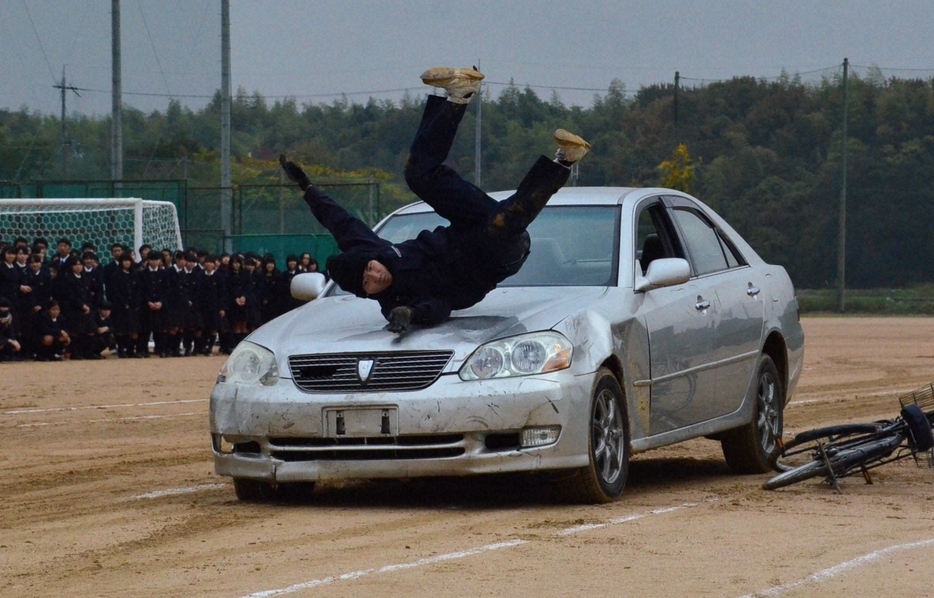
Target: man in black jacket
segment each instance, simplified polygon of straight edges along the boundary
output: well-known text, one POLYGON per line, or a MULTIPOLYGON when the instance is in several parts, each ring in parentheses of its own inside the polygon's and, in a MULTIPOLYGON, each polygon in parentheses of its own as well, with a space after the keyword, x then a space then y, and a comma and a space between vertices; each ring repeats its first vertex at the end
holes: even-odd
POLYGON ((410 189, 451 224, 418 234, 416 238, 394 245, 382 239, 313 185, 300 167, 280 156, 280 162, 288 178, 299 184, 314 216, 332 233, 342 253, 327 260, 327 272, 341 288, 360 297, 377 300, 392 332, 405 332, 411 324, 430 326, 447 320, 452 310, 468 308, 482 300, 498 283, 517 272, 531 251, 527 227, 568 179, 571 165, 583 157, 591 146, 581 138, 559 128, 553 137, 559 148, 555 161, 541 155, 510 198, 497 202, 444 164, 470 99, 478 92, 483 75, 474 69, 457 69, 441 67, 428 70, 422 76, 423 83, 445 89, 448 98, 430 95, 405 166, 405 177, 410 189))

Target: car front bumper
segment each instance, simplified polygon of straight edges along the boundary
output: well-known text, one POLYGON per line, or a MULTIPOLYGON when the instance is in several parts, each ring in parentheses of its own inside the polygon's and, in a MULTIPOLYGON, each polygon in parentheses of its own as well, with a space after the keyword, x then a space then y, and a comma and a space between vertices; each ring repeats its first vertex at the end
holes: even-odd
POLYGON ((212 392, 210 412, 215 471, 221 475, 279 483, 364 478, 394 478, 459 475, 575 468, 588 464, 590 398, 593 375, 576 376, 564 371, 545 375, 466 382, 453 375, 444 375, 428 388, 419 391, 329 394, 303 392, 286 377, 271 387, 218 383, 212 392), (558 431, 556 441, 540 446, 523 446, 523 433, 558 431))

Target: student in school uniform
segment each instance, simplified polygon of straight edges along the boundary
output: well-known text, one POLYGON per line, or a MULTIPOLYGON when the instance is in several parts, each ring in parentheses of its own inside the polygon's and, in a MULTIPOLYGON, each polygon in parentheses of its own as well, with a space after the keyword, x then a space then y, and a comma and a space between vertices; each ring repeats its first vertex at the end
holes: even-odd
POLYGON ((148 343, 151 335, 154 343, 154 352, 161 357, 167 357, 168 353, 166 335, 168 323, 168 309, 169 285, 162 264, 162 254, 155 251, 150 251, 147 257, 148 266, 139 272, 140 282, 141 312, 141 332, 137 344, 137 352, 144 357, 149 357, 148 343))
POLYGON ((14 319, 14 315, 11 302, 6 297, 0 297, 0 361, 5 361, 20 360, 22 353, 22 346, 17 337, 17 331, 14 319))
POLYGON ((199 289, 204 272, 196 252, 186 252, 184 266, 180 273, 180 283, 188 300, 188 305, 184 312, 182 324, 183 335, 182 344, 184 357, 200 353, 203 349, 202 343, 203 327, 203 320, 200 304, 199 289))
POLYGON ((91 331, 88 335, 88 347, 87 358, 98 360, 104 358, 102 354, 103 351, 116 344, 112 318, 111 314, 112 310, 112 304, 108 301, 102 301, 91 317, 92 324, 91 331))
POLYGON ((53 296, 61 307, 62 316, 67 324, 71 341, 72 359, 84 359, 87 354, 87 346, 85 342, 85 338, 90 329, 90 315, 94 307, 91 289, 88 279, 83 275, 84 266, 80 260, 73 256, 66 261, 64 270, 60 272, 53 287, 53 296))
POLYGON ((137 350, 137 341, 140 331, 140 311, 141 303, 139 275, 132 253, 128 251, 121 253, 119 267, 112 276, 106 292, 112 306, 112 315, 114 331, 118 348, 118 358, 130 358, 140 356, 137 350))
MULTIPOLYGON (((218 259, 215 255, 207 255, 203 263, 204 273, 199 282, 197 303, 201 312, 203 327, 201 352, 205 355, 212 355, 214 343, 218 335, 224 330, 227 312, 228 294, 225 274, 217 269, 218 259)), ((222 346, 221 350, 225 349, 230 353, 230 346, 222 346)))
POLYGON ((36 357, 37 361, 59 361, 63 359, 64 353, 71 344, 71 338, 66 328, 64 319, 61 315, 61 309, 57 301, 52 300, 39 320, 38 339, 38 348, 36 357))

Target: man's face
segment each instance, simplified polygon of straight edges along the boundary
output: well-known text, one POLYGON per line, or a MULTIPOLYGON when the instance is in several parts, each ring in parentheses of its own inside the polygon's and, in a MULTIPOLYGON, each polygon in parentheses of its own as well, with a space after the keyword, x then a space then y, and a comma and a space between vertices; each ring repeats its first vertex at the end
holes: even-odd
POLYGON ((363 289, 369 295, 373 295, 381 292, 387 289, 391 286, 393 279, 392 275, 386 267, 376 260, 370 260, 365 268, 363 276, 363 289))
POLYGON ((71 250, 71 246, 65 243, 58 243, 57 247, 59 255, 66 256, 71 250))

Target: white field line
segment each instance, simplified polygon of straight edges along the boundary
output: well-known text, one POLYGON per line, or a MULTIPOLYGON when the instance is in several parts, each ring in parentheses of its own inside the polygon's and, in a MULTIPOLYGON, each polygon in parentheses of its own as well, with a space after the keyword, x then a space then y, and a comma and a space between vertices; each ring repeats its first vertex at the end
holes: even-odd
POLYGON ((820 583, 855 568, 872 563, 897 552, 934 546, 934 538, 926 540, 887 547, 855 558, 809 575, 796 581, 786 584, 772 587, 754 594, 747 594, 740 598, 761 598, 777 596, 796 589, 804 585, 820 583))
POLYGON ((173 488, 136 495, 130 497, 130 500, 153 499, 168 496, 173 496, 194 493, 203 491, 227 488, 228 484, 216 484, 205 484, 191 487, 173 488))
MULTIPOLYGON (((406 563, 388 565, 377 568, 365 569, 303 582, 283 588, 261 591, 244 596, 243 598, 266 598, 283 595, 342 581, 352 580, 372 575, 399 571, 467 557, 492 551, 530 544, 529 540, 516 539, 511 541, 490 544, 468 550, 438 555, 406 563)), ((586 531, 597 529, 641 519, 649 515, 658 515, 688 508, 696 507, 700 503, 687 503, 682 505, 652 510, 645 513, 629 515, 609 520, 598 524, 574 526, 554 533, 556 537, 567 536, 586 531)))
MULTIPOLYGON (((134 416, 119 418, 110 418, 89 420, 80 423, 106 423, 128 421, 150 420, 159 419, 166 419, 179 417, 200 416, 206 415, 202 412, 188 412, 179 414, 161 415, 134 416)), ((70 425, 74 426, 76 422, 66 421, 64 422, 41 422, 25 424, 18 424, 14 427, 21 428, 25 428, 51 426, 70 425)))
POLYGON ((117 408, 136 407, 143 407, 165 405, 179 404, 201 402, 205 402, 210 399, 198 399, 167 401, 162 401, 135 403, 112 404, 106 405, 95 405, 75 407, 41 408, 10 410, 2 412, 2 415, 16 415, 38 413, 60 412, 86 410, 97 410, 117 408))

